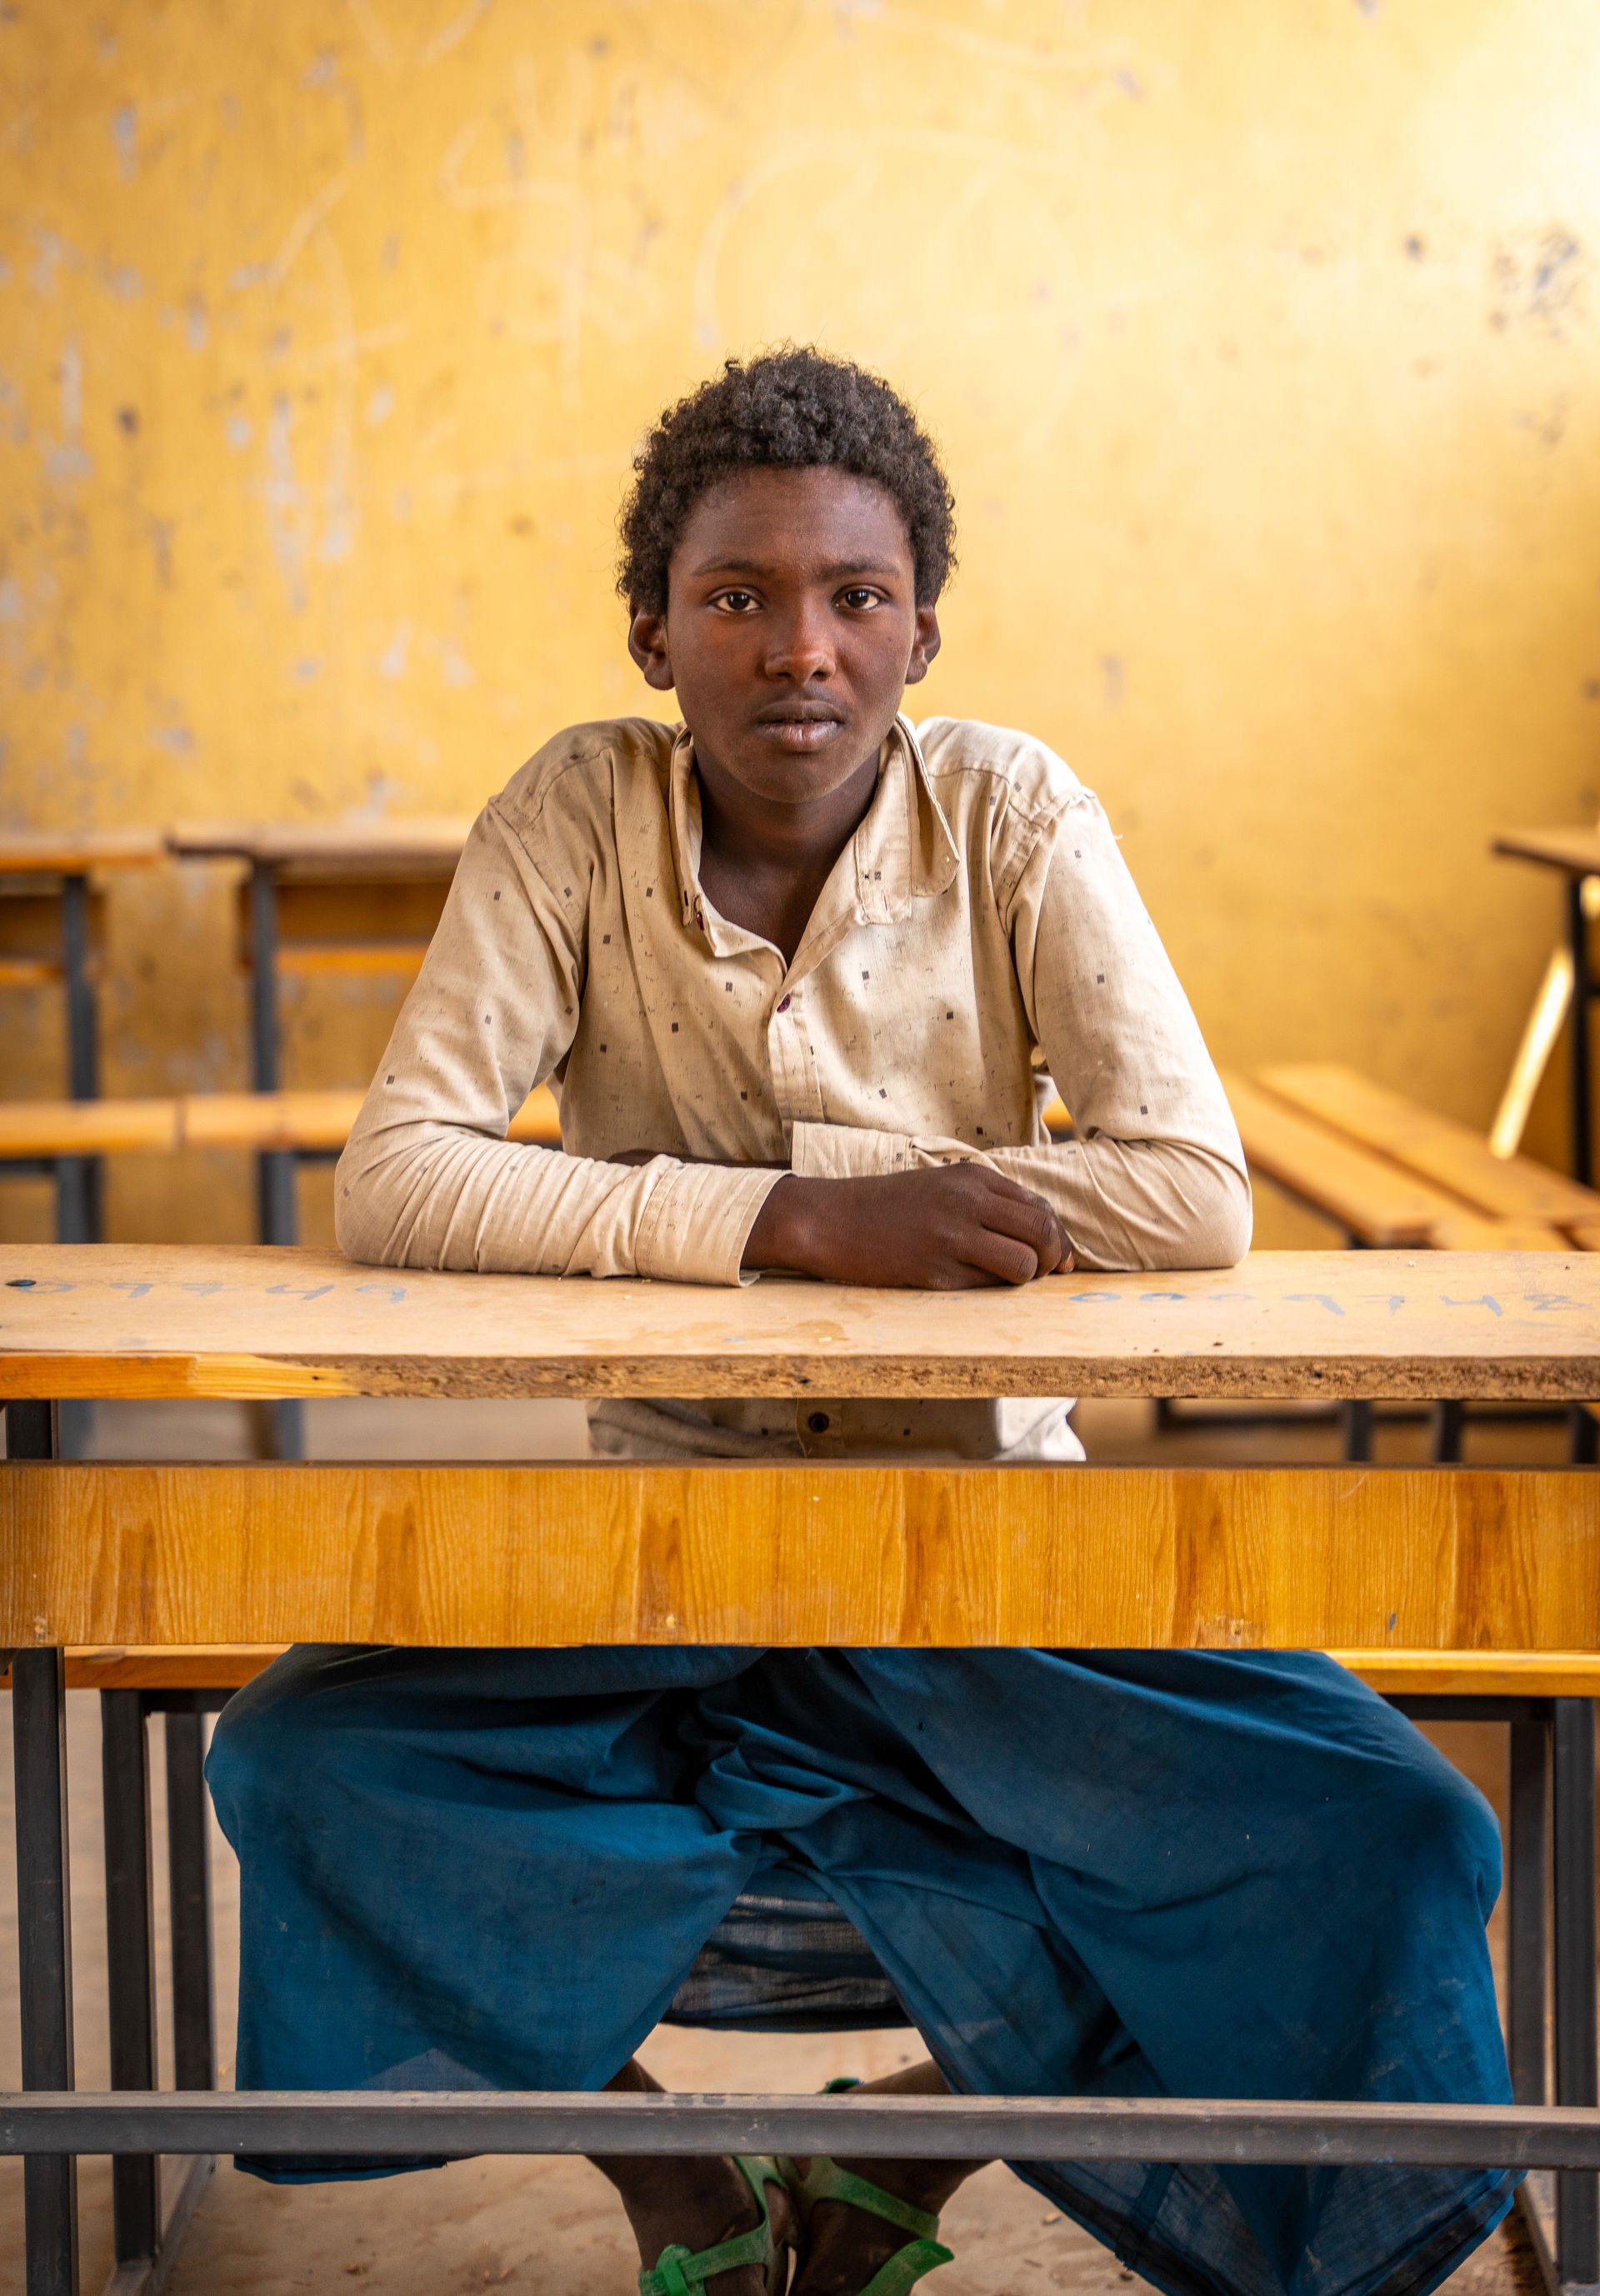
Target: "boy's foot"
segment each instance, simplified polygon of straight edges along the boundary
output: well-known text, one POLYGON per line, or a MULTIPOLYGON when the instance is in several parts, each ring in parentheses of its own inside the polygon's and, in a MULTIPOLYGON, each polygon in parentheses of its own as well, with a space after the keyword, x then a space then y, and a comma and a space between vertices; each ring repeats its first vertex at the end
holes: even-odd
MULTIPOLYGON (((632 2161, 623 2202, 639 2249, 642 2269, 652 2270, 665 2248, 676 2244, 698 2253, 751 2229, 759 2222, 759 2210, 745 2177, 732 2159, 667 2158, 632 2161)), ((714 2276, 703 2284, 705 2296, 767 2296, 763 2268, 752 2265, 714 2276)), ((793 2206, 781 2183, 770 2183, 764 2192, 770 2220, 779 2242, 792 2238, 793 2206)))
MULTIPOLYGON (((664 2249, 677 2244, 696 2254, 754 2228, 760 2222, 760 2208, 743 2171, 732 2158, 623 2155, 591 2159, 619 2191, 639 2248, 642 2269, 653 2270, 664 2249)), ((716 2275, 703 2284, 705 2296, 767 2296, 762 2267, 755 2265, 716 2275)), ((795 2209, 785 2188, 776 2178, 763 2188, 769 2219, 778 2241, 792 2243, 796 2236, 795 2209)), ((606 2084, 609 2089, 661 2094, 662 2086, 635 2058, 606 2084)))
MULTIPOLYGON (((812 2206, 803 2239, 802 2256, 789 2296, 858 2296, 882 2267, 915 2236, 908 2231, 848 2202, 825 2198, 812 2206)), ((840 2159, 836 2164, 934 2216, 969 2169, 964 2164, 840 2159)), ((796 2163, 803 2174, 807 2163, 796 2163)))

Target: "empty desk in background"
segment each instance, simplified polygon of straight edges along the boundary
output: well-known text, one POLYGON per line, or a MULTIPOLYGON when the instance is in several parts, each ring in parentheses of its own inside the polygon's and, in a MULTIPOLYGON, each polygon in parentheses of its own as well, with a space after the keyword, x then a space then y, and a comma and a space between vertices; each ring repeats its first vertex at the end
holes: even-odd
MULTIPOLYGON (((415 973, 438 922, 472 819, 463 816, 327 824, 179 824, 168 831, 168 849, 180 858, 234 859, 247 865, 239 896, 237 953, 250 981, 251 1087, 258 1094, 282 1088, 282 984, 286 978, 415 973)), ((266 1149, 258 1158, 258 1234, 264 1243, 291 1243, 299 1233, 293 1175, 300 1160, 324 1160, 338 1149, 306 1148, 266 1149)))
MULTIPOLYGON (((101 1092, 97 993, 104 938, 104 891, 98 880, 103 872, 151 865, 162 857, 162 842, 155 832, 129 831, 101 832, 11 832, 0 835, 0 990, 60 985, 64 993, 66 1084, 71 1100, 95 1100, 101 1092)), ((102 1230, 102 1168, 95 1155, 54 1160, 7 1160, 11 1170, 49 1172, 56 1178, 56 1232, 62 1242, 97 1239, 102 1230)))

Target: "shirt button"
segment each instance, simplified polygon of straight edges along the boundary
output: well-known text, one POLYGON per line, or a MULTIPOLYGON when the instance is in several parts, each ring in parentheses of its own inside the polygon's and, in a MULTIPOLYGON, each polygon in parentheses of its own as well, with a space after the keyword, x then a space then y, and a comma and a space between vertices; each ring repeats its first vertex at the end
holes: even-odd
POLYGON ((807 1424, 809 1431, 819 1435, 827 1432, 831 1425, 831 1420, 828 1414, 816 1410, 808 1415, 807 1424))
POLYGON ((790 994, 785 994, 775 1009, 779 1014, 789 1009, 792 999, 790 994))

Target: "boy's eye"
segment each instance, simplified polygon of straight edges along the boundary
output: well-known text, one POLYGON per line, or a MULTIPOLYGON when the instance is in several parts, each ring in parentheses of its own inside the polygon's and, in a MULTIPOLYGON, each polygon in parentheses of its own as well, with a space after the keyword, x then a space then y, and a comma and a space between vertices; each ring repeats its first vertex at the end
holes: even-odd
POLYGON ((734 613, 745 613, 755 608, 758 603, 752 594, 740 589, 729 589, 719 594, 714 603, 720 608, 734 613))
POLYGON ((852 610, 860 611, 870 610, 882 603, 881 594, 875 590, 863 586, 849 589, 841 594, 843 603, 852 610))

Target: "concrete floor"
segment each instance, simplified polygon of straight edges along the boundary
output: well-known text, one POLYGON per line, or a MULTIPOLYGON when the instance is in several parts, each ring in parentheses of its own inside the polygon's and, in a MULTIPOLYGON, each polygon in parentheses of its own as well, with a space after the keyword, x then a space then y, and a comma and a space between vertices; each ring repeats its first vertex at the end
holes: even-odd
MULTIPOLYGON (((174 2296, 261 2296, 379 2286, 397 2296, 463 2296, 502 2287, 522 2296, 623 2296, 637 2269, 620 2211, 604 2182, 581 2161, 486 2159, 382 2183, 276 2190, 221 2166, 204 2196, 169 2285, 174 2296)), ((930 2284, 943 2296, 1018 2296, 1034 2289, 1105 2296, 1135 2280, 1110 2254, 997 2165, 964 2186, 945 2215, 945 2229, 958 2259, 930 2284)), ((315 1456, 493 1457, 562 1456, 582 1449, 578 1407, 342 1403, 311 1406, 310 1443, 315 1456)), ((668 2087, 810 2092, 842 2070, 869 2077, 908 2060, 915 2043, 896 2033, 810 2038, 718 2037, 662 2029, 642 2054, 668 2087)), ((98 1726, 93 1694, 74 1693, 70 1716, 78 2078, 84 2087, 105 2086, 103 1905, 101 1890, 98 1726)), ((1310 1417, 1283 1426, 1210 1425, 1153 1438, 1148 1406, 1085 1405, 1079 1419, 1091 1456, 1101 1460, 1332 1457, 1333 1431, 1310 1417)), ((98 1456, 250 1456, 253 1437, 246 1414, 231 1406, 101 1407, 94 1446, 98 1456)), ((232 2079, 232 2005, 236 1972, 236 1874, 227 1847, 215 1835, 213 1868, 223 2082, 232 2079)), ((1503 2227, 1448 2285, 1456 2296, 1531 2296, 1538 2284, 1519 2233, 1503 2227)), ((83 2291, 97 2296, 110 2272, 109 2166, 93 2159, 81 2168, 83 2291)), ((9 1858, 0 1865, 0 2087, 17 2087, 14 1882, 9 1858)), ((1490 1726, 1451 1726, 1436 1737, 1498 1807, 1504 1800, 1503 1734, 1490 1726)), ((1547 1423, 1522 1423, 1477 1431, 1472 1456, 1505 1461, 1560 1458, 1561 1431, 1547 1423)), ((0 2161, 0 2296, 22 2296, 21 2169, 0 2161)), ((1424 1431, 1414 1423, 1384 1428, 1382 1456, 1421 1456, 1424 1431)), ((164 1925, 160 1744, 153 1748, 159 1923, 164 1925)), ((9 1745, 0 1745, 0 1831, 9 1839, 9 1745)), ((0 1734, 9 1740, 9 1701, 0 1701, 0 1734)))

